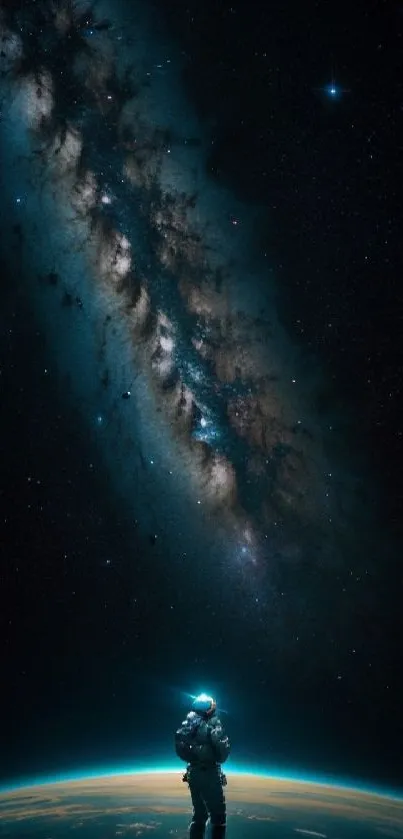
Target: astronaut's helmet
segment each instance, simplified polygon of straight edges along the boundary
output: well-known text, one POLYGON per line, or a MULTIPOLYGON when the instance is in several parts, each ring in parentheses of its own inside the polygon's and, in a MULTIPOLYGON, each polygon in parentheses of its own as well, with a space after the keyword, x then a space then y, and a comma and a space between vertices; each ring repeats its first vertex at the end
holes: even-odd
POLYGON ((216 709, 216 702, 214 698, 204 693, 203 693, 194 698, 192 705, 192 710, 196 713, 208 719, 215 713, 216 709))

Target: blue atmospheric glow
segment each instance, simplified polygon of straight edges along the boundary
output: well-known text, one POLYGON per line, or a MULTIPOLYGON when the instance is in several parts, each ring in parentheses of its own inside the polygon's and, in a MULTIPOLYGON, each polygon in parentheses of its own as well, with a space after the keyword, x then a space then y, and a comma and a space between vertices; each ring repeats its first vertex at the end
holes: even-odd
MULTIPOLYGON (((228 776, 243 776, 264 778, 303 784, 313 784, 377 796, 403 802, 403 792, 399 790, 394 790, 367 785, 358 786, 356 780, 316 774, 307 775, 302 772, 285 773, 277 768, 264 769, 248 765, 244 766, 237 766, 228 761, 225 771, 228 776)), ((69 773, 56 774, 28 779, 23 779, 8 786, 0 788, 0 794, 5 794, 22 789, 72 782, 82 782, 96 778, 103 778, 134 775, 153 774, 183 774, 183 763, 176 763, 175 765, 161 766, 145 766, 141 768, 133 766, 112 767, 101 769, 91 768, 69 773)))

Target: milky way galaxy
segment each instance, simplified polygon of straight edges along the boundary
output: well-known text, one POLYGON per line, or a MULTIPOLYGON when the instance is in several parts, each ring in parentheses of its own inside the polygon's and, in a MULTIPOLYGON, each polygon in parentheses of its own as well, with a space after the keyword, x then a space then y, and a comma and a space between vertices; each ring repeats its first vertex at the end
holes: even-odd
POLYGON ((193 573, 216 570, 222 586, 230 573, 233 588, 245 593, 244 610, 270 599, 294 574, 296 597, 301 590, 301 574, 346 572, 350 528, 363 520, 354 475, 346 466, 334 418, 317 408, 323 378, 313 363, 307 365, 279 322, 270 254, 260 253, 254 237, 254 212, 212 181, 205 166, 212 139, 196 117, 181 85, 181 55, 142 6, 101 3, 90 9, 75 3, 47 1, 15 11, 3 7, 1 28, 2 46, 2 156, 6 164, 3 204, 13 208, 3 223, 15 242, 14 267, 30 291, 33 306, 53 345, 62 383, 67 381, 86 421, 92 425, 114 488, 145 532, 155 533, 174 558, 189 556, 193 573))

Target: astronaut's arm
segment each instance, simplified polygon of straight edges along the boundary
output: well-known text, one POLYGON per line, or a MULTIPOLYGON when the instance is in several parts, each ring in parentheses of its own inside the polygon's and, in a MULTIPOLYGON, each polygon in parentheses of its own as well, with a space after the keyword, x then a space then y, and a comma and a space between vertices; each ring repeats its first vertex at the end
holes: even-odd
POLYGON ((221 764, 226 761, 230 753, 231 748, 229 738, 220 722, 211 729, 211 742, 215 753, 217 757, 217 761, 221 764))
POLYGON ((175 749, 176 753, 181 760, 188 762, 190 759, 192 747, 190 745, 183 729, 179 729, 175 735, 175 749))

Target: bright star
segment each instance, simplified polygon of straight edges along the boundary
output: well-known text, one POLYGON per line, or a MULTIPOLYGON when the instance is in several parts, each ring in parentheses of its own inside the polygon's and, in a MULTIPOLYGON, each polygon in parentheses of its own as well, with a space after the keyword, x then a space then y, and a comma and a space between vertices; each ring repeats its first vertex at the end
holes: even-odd
POLYGON ((329 84, 319 88, 314 89, 330 98, 334 99, 338 99, 343 94, 350 92, 348 89, 340 87, 333 79, 329 84))

